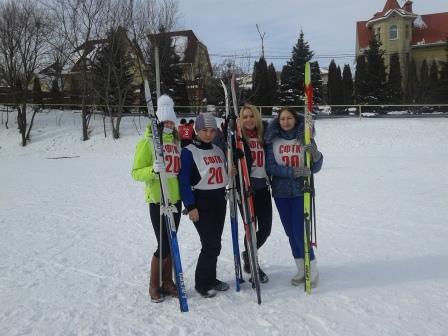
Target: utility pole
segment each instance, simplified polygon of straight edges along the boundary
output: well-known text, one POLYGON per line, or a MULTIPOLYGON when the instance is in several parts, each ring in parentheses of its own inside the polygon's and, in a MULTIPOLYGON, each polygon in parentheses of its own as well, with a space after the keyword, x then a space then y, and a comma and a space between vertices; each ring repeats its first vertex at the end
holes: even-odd
POLYGON ((257 23, 256 26, 256 27, 261 39, 262 45, 262 57, 263 59, 265 55, 264 52, 264 38, 266 34, 265 32, 261 33, 259 27, 257 23))

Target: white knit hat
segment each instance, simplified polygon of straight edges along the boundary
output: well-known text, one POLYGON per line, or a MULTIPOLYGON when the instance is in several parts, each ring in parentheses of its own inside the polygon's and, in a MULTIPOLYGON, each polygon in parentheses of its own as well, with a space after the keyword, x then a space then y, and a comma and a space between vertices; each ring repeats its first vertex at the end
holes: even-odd
POLYGON ((175 123, 177 119, 177 118, 174 111, 174 103, 172 99, 167 95, 162 95, 158 98, 157 103, 157 114, 156 112, 157 117, 160 122, 167 121, 171 121, 175 123))

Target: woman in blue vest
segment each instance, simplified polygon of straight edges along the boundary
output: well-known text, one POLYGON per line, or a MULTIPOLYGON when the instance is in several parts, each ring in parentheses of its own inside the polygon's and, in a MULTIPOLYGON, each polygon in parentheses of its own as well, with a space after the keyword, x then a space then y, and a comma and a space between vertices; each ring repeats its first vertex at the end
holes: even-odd
MULTIPOLYGON (((304 126, 303 119, 292 108, 286 107, 280 111, 278 116, 270 123, 265 136, 266 147, 266 171, 271 177, 272 194, 279 213, 282 224, 287 235, 298 272, 291 280, 291 284, 297 286, 304 281, 304 221, 303 212, 304 202, 302 189, 303 185, 303 178, 311 175, 311 171, 304 163, 304 154, 307 150, 312 156, 312 173, 317 173, 322 168, 323 156, 318 150, 314 139, 310 145, 304 145, 304 126)), ((311 285, 316 287, 318 280, 317 262, 312 247, 310 251, 311 267, 311 285)))
POLYGON ((216 295, 216 291, 224 291, 229 289, 229 285, 217 279, 216 274, 217 261, 221 248, 221 238, 225 221, 226 209, 225 187, 228 181, 225 162, 225 155, 219 147, 213 144, 217 128, 215 117, 209 113, 205 113, 198 116, 195 123, 196 137, 191 144, 183 148, 181 152, 181 167, 179 178, 181 197, 190 219, 194 224, 199 235, 202 247, 198 260, 195 273, 195 289, 204 297, 212 297, 216 295))

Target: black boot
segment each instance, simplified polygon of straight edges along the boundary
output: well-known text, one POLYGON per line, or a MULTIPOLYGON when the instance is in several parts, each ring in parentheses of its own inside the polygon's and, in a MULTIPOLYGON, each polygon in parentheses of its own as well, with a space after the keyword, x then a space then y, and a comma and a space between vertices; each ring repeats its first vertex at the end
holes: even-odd
POLYGON ((243 260, 243 269, 246 273, 250 274, 251 273, 249 260, 248 253, 247 251, 243 251, 241 255, 243 260))

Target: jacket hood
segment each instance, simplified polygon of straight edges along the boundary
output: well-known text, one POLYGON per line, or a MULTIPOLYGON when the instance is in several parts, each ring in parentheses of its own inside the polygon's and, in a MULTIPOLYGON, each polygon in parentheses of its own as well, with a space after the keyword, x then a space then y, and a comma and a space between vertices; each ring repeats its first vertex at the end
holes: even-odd
MULTIPOLYGON (((144 137, 151 140, 152 141, 153 134, 152 131, 152 124, 153 123, 149 122, 146 127, 144 135, 144 137)), ((167 133, 163 133, 162 135, 162 139, 163 143, 172 142, 175 140, 174 133, 169 134, 167 133)))
POLYGON ((291 131, 287 132, 283 131, 280 127, 278 117, 275 117, 269 124, 265 132, 265 141, 267 144, 272 143, 273 140, 278 137, 283 138, 288 140, 298 138, 303 140, 304 134, 304 126, 303 121, 296 125, 291 131))
POLYGON ((146 127, 145 131, 144 136, 147 138, 152 136, 152 124, 153 123, 149 122, 146 127))

